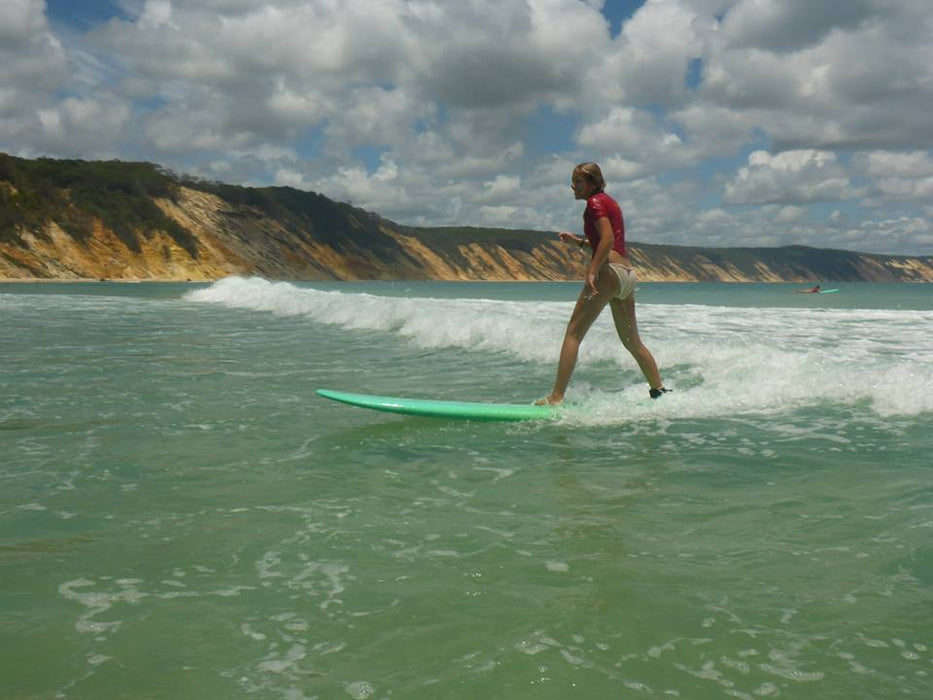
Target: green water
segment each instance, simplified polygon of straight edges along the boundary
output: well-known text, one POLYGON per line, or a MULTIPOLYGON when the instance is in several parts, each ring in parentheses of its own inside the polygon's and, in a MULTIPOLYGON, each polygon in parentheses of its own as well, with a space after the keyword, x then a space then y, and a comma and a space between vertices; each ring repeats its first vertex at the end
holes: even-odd
POLYGON ((463 400, 529 401, 547 392, 575 285, 455 285, 435 284, 281 285, 235 280, 217 285, 21 285, 0 287, 0 387, 0 698, 732 698, 927 698, 933 671, 933 323, 929 287, 843 285, 839 294, 802 298, 783 285, 642 285, 639 324, 675 393, 652 403, 630 359, 621 355, 606 318, 590 335, 570 392, 575 411, 555 424, 492 424, 407 418, 354 409, 314 397, 316 387, 463 400))

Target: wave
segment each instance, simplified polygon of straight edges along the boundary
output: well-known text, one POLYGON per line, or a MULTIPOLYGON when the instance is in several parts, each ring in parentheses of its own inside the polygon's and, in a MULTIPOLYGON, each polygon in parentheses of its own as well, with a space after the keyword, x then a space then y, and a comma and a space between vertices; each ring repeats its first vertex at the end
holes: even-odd
MULTIPOLYGON (((770 412, 830 402, 848 404, 866 403, 880 416, 913 415, 933 411, 933 311, 847 310, 779 308, 745 308, 687 305, 653 304, 639 306, 639 330, 661 365, 666 382, 679 390, 663 402, 677 417, 727 415, 758 411, 770 412)), ((425 349, 455 348, 477 353, 501 353, 523 361, 554 364, 573 302, 516 301, 379 296, 367 293, 317 290, 263 279, 234 277, 186 294, 187 301, 270 313, 353 330, 383 332, 425 349)), ((638 374, 631 359, 622 349, 606 312, 589 334, 581 350, 580 366, 607 364, 638 374)), ((591 407, 592 411, 618 419, 611 407, 619 404, 619 394, 589 389, 578 373, 574 380, 575 401, 591 407)), ((644 386, 638 386, 636 396, 643 399, 644 386)))
POLYGON ((567 308, 565 303, 520 302, 483 299, 442 299, 415 297, 388 297, 362 293, 352 293, 301 288, 286 282, 271 282, 257 278, 225 278, 207 288, 190 292, 184 297, 189 301, 213 303, 230 308, 269 312, 281 316, 300 317, 350 330, 377 331, 395 334, 424 349, 455 348, 488 352, 505 352, 526 360, 550 360, 566 323, 567 308))

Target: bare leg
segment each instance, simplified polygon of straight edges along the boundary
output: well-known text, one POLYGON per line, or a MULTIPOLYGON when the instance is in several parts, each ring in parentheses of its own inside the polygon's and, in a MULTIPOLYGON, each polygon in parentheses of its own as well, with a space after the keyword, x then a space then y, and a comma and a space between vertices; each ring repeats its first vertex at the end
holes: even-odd
POLYGON ((619 281, 613 273, 599 274, 596 283, 598 294, 589 298, 589 290, 584 286, 576 303, 566 330, 560 354, 554 387, 548 397, 537 402, 541 404, 559 404, 563 398, 576 364, 580 344, 591 326, 608 302, 618 291, 619 281))
POLYGON ((619 337, 624 346, 631 354, 638 364, 651 389, 662 388, 662 382, 656 362, 650 351, 642 342, 638 333, 635 309, 634 293, 623 300, 613 299, 610 304, 614 322, 619 337))

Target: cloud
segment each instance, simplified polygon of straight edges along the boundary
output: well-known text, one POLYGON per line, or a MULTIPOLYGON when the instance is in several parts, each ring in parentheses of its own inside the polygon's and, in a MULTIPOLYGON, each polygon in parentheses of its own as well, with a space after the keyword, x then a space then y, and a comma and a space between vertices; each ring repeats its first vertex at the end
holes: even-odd
POLYGON ((882 207, 891 202, 906 202, 924 206, 933 199, 933 156, 928 152, 922 151, 902 152, 875 151, 857 153, 852 160, 853 171, 870 179, 873 184, 868 195, 863 201, 863 206, 882 207))
POLYGON ((478 201, 490 203, 502 203, 513 202, 518 199, 521 189, 521 179, 516 176, 499 175, 494 180, 484 183, 484 192, 478 197, 478 201))
POLYGON ((144 6, 143 11, 139 19, 139 25, 142 27, 150 27, 157 28, 166 27, 174 29, 178 29, 178 25, 172 21, 172 5, 170 0, 147 0, 144 6))
POLYGON ((881 177, 918 178, 928 176, 933 176, 933 155, 926 151, 897 152, 881 151, 857 153, 853 158, 853 168, 868 176, 881 177))
POLYGON ((54 108, 54 93, 67 77, 67 59, 61 43, 50 29, 40 3, 29 0, 9 0, 0 4, 0 63, 4 67, 0 73, 0 130, 5 142, 22 144, 26 152, 41 151, 44 146, 42 136, 43 126, 38 112, 54 108))
POLYGON ((933 145, 933 134, 925 115, 933 106, 933 44, 927 39, 933 32, 933 19, 926 4, 916 0, 893 3, 860 0, 852 3, 747 1, 736 4, 727 14, 704 62, 704 82, 699 92, 702 102, 738 113, 770 136, 777 150, 801 148, 913 148, 933 145), (795 30, 808 20, 813 22, 813 32, 804 32, 806 43, 775 47, 771 36, 780 37, 783 25, 795 30), (753 10, 764 8, 783 19, 769 32, 736 29, 752 22, 757 28, 762 23, 753 10))
POLYGON ((49 147, 63 151, 107 153, 113 142, 126 128, 130 119, 130 108, 124 100, 112 95, 103 94, 94 98, 83 98, 69 97, 64 99, 54 108, 39 110, 38 115, 43 128, 43 141, 49 147))
POLYGON ((621 88, 620 94, 629 100, 650 104, 676 105, 688 96, 686 76, 691 59, 702 57, 706 35, 714 31, 715 23, 712 17, 704 17, 691 10, 685 2, 646 2, 625 25, 606 61, 606 70, 599 75, 601 84, 617 79, 621 88))
POLYGON ((740 0, 728 13, 723 24, 723 32, 730 44, 736 47, 752 47, 780 52, 803 49, 816 43, 832 32, 854 28, 873 15, 879 4, 870 0, 786 0, 740 0))
POLYGON ((274 183, 279 186, 286 186, 294 188, 302 188, 305 183, 303 174, 294 170, 286 169, 280 169, 275 174, 274 179, 274 183))
POLYGON ((531 107, 539 100, 572 101, 578 93, 585 74, 580 68, 599 61, 599 46, 609 43, 605 20, 597 10, 585 4, 564 0, 549 0, 545 2, 479 2, 446 4, 443 12, 425 13, 407 25, 423 58, 417 79, 429 92, 451 106, 469 109, 531 107))
POLYGON ((430 122, 434 117, 434 109, 404 89, 387 89, 376 86, 367 86, 349 90, 340 106, 344 118, 329 121, 326 132, 330 140, 347 147, 366 145, 379 147, 405 144, 416 134, 416 125, 419 121, 430 122))
POLYGON ((36 37, 45 35, 48 28, 42 5, 30 0, 6 0, 0 7, 0 39, 5 45, 18 43, 22 46, 26 46, 32 43, 36 37))
POLYGON ((754 151, 748 158, 748 165, 739 169, 735 178, 725 186, 724 201, 730 204, 778 204, 812 202, 839 201, 855 198, 860 194, 860 190, 853 187, 844 169, 838 166, 836 156, 830 152, 811 150, 786 151, 773 156, 765 151, 754 151))
POLYGON ((588 148, 590 152, 612 154, 609 158, 615 158, 629 162, 641 164, 641 168, 629 170, 631 175, 639 174, 646 169, 653 172, 686 165, 693 156, 677 133, 663 128, 650 113, 629 108, 619 107, 613 109, 600 121, 584 125, 576 137, 579 145, 588 148))
POLYGON ((903 178, 887 178, 880 180, 877 186, 879 193, 884 196, 882 201, 896 200, 907 201, 929 201, 933 196, 933 177, 907 179, 903 178))

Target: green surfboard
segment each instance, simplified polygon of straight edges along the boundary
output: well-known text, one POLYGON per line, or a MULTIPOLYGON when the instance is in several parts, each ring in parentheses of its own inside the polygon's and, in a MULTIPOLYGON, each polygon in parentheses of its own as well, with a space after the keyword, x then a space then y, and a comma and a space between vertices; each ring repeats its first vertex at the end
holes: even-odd
POLYGON ((315 392, 321 397, 354 406, 386 412, 437 418, 489 421, 505 421, 544 420, 557 418, 559 410, 556 406, 541 406, 530 404, 504 404, 432 400, 379 396, 320 389, 315 392))

